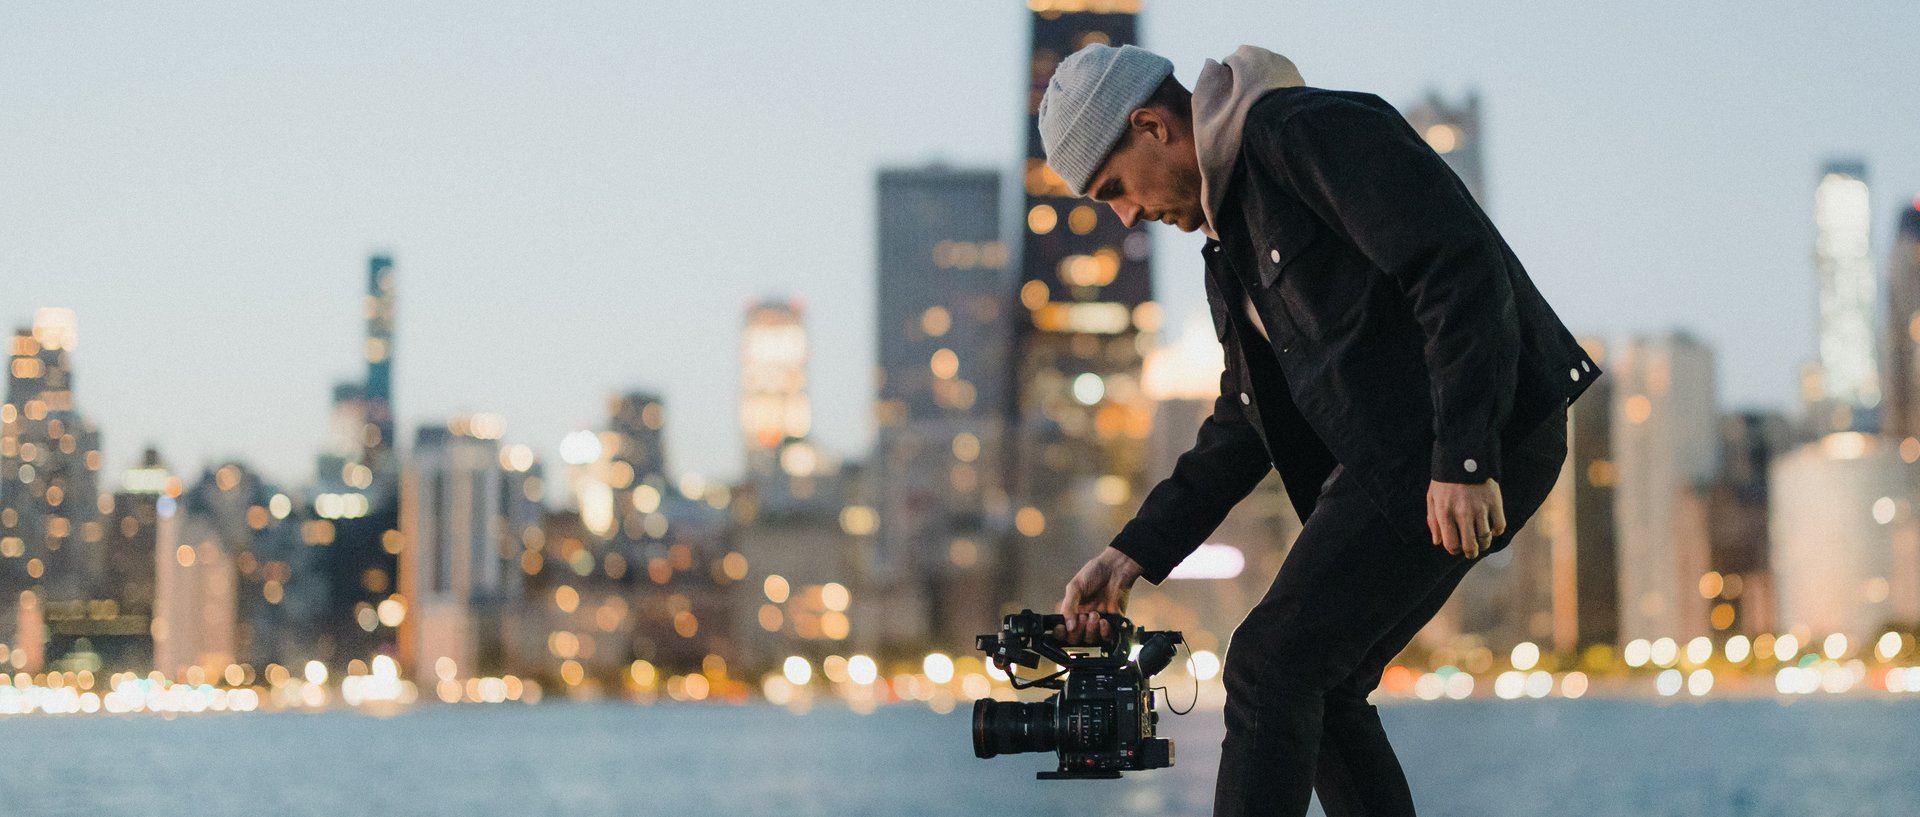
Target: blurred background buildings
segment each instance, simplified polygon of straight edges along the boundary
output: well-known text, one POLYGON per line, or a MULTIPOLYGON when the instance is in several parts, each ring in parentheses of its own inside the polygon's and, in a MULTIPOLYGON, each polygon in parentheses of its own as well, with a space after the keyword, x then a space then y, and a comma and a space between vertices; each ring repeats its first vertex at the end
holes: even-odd
MULTIPOLYGON (((136 672, 235 685, 312 666, 367 677, 386 659, 423 688, 457 700, 475 679, 516 676, 564 689, 740 699, 794 658, 844 674, 854 652, 905 662, 932 651, 964 652, 1006 612, 1052 608, 1075 568, 1102 548, 1191 442, 1217 391, 1221 351, 1205 329, 1172 339, 1152 288, 1149 233, 1070 193, 1046 166, 1030 116, 1057 62, 1088 42, 1137 43, 1136 2, 1032 2, 1024 157, 1006 167, 890 166, 876 171, 873 450, 845 458, 815 440, 808 370, 817 326, 800 298, 771 295, 710 319, 739 325, 738 406, 674 406, 674 411, 737 413, 747 469, 731 482, 675 470, 665 452, 666 397, 643 387, 608 395, 602 424, 567 435, 557 463, 542 462, 498 414, 468 413, 411 429, 405 447, 395 426, 394 341, 402 267, 385 251, 367 261, 363 319, 365 375, 337 383, 309 482, 276 486, 238 460, 191 467, 150 450, 124 474, 102 474, 102 434, 80 409, 79 315, 41 307, 11 337, 0 426, 0 664, 16 672, 136 672)), ((1479 565, 1403 660, 1476 669, 1530 644, 1558 666, 1606 669, 1662 640, 1844 636, 1856 645, 1920 627, 1920 354, 1920 202, 1899 212, 1896 246, 1876 265, 1864 159, 1829 160, 1808 188, 1811 286, 1799 294, 1819 309, 1818 345, 1800 371, 1803 403, 1794 414, 1717 406, 1714 350, 1684 329, 1581 340, 1610 373, 1571 409, 1569 457, 1552 496, 1512 547, 1479 565)), ((1272 474, 1162 588, 1136 587, 1132 614, 1147 625, 1185 630, 1196 649, 1216 652, 1277 570, 1301 525, 1272 474)), ((1491 202, 1480 96, 1454 101, 1430 92, 1406 116, 1484 204, 1491 202)), ((609 356, 643 380, 645 363, 609 356)))

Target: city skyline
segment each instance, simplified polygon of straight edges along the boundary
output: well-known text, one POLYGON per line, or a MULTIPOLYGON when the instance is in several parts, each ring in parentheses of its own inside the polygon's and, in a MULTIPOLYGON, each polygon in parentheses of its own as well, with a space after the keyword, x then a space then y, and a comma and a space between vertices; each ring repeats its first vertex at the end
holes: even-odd
MULTIPOLYGON (((21 326, 40 305, 76 309, 79 407, 101 427, 107 474, 118 474, 150 444, 181 470, 237 456, 280 483, 302 484, 325 433, 329 384, 360 369, 362 266, 370 250, 391 249, 406 292, 397 317, 396 435, 461 412, 502 413, 509 437, 552 461, 565 432, 596 426, 605 397, 640 386, 663 394, 678 468, 730 479, 739 472, 734 332, 744 302, 783 295, 807 302, 815 347, 811 376, 820 444, 845 457, 864 457, 871 439, 872 176, 943 155, 957 166, 1011 172, 1018 155, 1024 12, 886 6, 816 10, 806 19, 677 19, 660 29, 729 35, 796 62, 793 76, 745 75, 698 45, 616 37, 654 28, 652 18, 465 18, 440 42, 422 33, 444 22, 430 11, 373 11, 329 20, 238 16, 224 32, 181 30, 196 19, 38 17, 10 30, 0 65, 16 75, 58 53, 82 55, 74 72, 0 93, 0 109, 15 112, 0 173, 17 195, 0 209, 0 279, 10 296, 1 317, 21 326), (648 136, 648 109, 764 134, 721 90, 745 95, 735 104, 797 123, 796 149, 821 161, 779 163, 722 133, 691 134, 726 148, 648 136), (860 59, 829 59, 780 35, 851 23, 881 32, 860 59), (877 93, 875 110, 815 114, 804 104, 818 81, 877 93), (987 50, 906 35, 932 29, 978 34, 987 50), (437 99, 440 124, 408 112, 408 102, 437 99), (553 47, 549 57, 519 51, 521 34, 553 47), (699 200, 736 207, 683 207, 685 190, 708 190, 699 200), (229 77, 243 59, 276 69, 229 77), (392 55, 428 50, 436 69, 392 55), (168 67, 135 78, 133 68, 164 57, 168 67)), ((1174 59, 1183 80, 1248 36, 1231 18, 1277 34, 1260 42, 1295 57, 1311 84, 1363 88, 1410 106, 1430 87, 1476 89, 1485 108, 1494 216, 1571 326, 1608 337, 1680 325, 1722 352, 1721 405, 1790 406, 1797 367, 1813 350, 1812 186, 1824 161, 1859 154, 1872 170, 1873 263, 1885 261, 1898 205, 1920 186, 1920 167, 1895 149, 1916 123, 1863 77, 1895 75, 1887 15, 1915 13, 1889 6, 1847 17, 1792 9, 1731 33, 1650 10, 1661 49, 1604 53, 1576 44, 1625 20, 1503 21, 1487 10, 1221 10, 1149 2, 1141 16, 1144 41, 1174 59), (1818 61, 1761 90, 1740 74, 1805 30, 1853 62, 1818 61), (1681 74, 1691 82, 1650 96, 1634 91, 1634 79, 1681 74), (1769 119, 1784 104, 1802 115, 1769 119)), ((1156 286, 1175 334, 1201 302, 1192 237, 1154 228, 1156 286)))

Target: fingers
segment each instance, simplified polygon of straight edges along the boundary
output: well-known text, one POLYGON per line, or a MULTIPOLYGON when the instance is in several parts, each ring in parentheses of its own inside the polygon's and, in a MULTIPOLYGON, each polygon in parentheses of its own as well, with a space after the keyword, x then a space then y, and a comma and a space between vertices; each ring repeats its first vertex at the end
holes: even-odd
POLYGON ((1504 512, 1503 499, 1496 483, 1490 479, 1489 484, 1493 486, 1493 491, 1491 515, 1492 519, 1492 533, 1496 536, 1505 534, 1507 527, 1507 522, 1504 512))
POLYGON ((1463 508, 1456 511, 1452 519, 1461 547, 1460 554, 1470 559, 1477 557, 1480 543, 1478 515, 1470 509, 1463 508))
POLYGON ((1096 612, 1069 612, 1063 607, 1064 625, 1053 627, 1052 632, 1054 638, 1070 645, 1082 645, 1093 644, 1105 639, 1110 631, 1104 619, 1096 612))
POLYGON ((1099 644, 1111 639, 1114 631, 1111 623, 1097 610, 1065 614, 1065 624, 1051 630, 1055 638, 1069 645, 1083 646, 1099 644))

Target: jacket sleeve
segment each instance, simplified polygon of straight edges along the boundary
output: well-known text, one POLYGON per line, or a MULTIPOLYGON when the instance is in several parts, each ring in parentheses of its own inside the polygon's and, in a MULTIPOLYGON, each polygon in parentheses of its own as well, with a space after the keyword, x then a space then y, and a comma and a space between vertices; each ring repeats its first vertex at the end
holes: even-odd
POLYGON ((1435 414, 1431 480, 1458 483, 1477 483, 1501 477, 1500 435, 1513 406, 1521 337, 1503 241, 1455 174, 1399 114, 1374 97, 1378 107, 1352 98, 1328 97, 1310 102, 1276 122, 1274 117, 1249 116, 1243 135, 1248 155, 1301 200, 1324 222, 1400 285, 1426 338, 1424 351, 1435 414))
MULTIPOLYGON (((1230 354, 1212 414, 1202 422, 1194 445, 1177 459, 1173 472, 1148 493, 1135 517, 1124 526, 1110 545, 1143 566, 1142 577, 1156 585, 1162 582, 1177 564, 1193 552, 1219 525, 1234 506, 1248 495, 1273 467, 1260 436, 1240 407, 1236 371, 1230 354)), ((1209 297, 1218 297, 1209 282, 1209 297)))

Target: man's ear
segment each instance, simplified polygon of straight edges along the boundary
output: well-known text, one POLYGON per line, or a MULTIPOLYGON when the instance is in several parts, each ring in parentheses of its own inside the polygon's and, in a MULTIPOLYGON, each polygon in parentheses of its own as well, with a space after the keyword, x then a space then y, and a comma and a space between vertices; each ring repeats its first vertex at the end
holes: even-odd
POLYGON ((1163 112, 1150 107, 1142 107, 1134 110, 1129 116, 1129 126, 1137 131, 1137 135, 1143 135, 1151 138, 1157 142, 1164 143, 1171 141, 1171 133, 1167 119, 1163 112))

